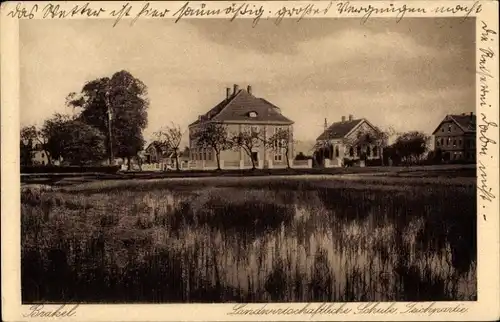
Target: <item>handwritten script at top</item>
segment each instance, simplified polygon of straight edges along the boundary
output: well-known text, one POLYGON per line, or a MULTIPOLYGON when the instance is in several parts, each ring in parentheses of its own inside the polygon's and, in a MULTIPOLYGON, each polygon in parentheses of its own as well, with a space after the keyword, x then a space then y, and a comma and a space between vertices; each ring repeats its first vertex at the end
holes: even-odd
POLYGON ((124 18, 129 19, 132 26, 139 18, 170 18, 176 23, 185 18, 226 18, 233 22, 236 18, 252 18, 254 27, 263 19, 274 19, 276 25, 280 24, 284 18, 292 19, 298 22, 306 18, 325 17, 334 10, 340 16, 357 16, 362 15, 361 22, 364 23, 370 18, 377 15, 392 16, 396 18, 396 23, 409 14, 449 14, 466 18, 482 11, 482 6, 478 1, 467 5, 454 5, 444 6, 440 5, 433 8, 427 8, 406 4, 391 3, 387 5, 368 5, 360 3, 352 3, 348 1, 326 1, 282 6, 278 9, 266 9, 266 2, 254 2, 250 3, 242 2, 229 4, 224 2, 221 6, 221 2, 209 3, 188 1, 176 8, 169 7, 164 9, 160 4, 152 2, 138 3, 127 2, 112 9, 106 9, 95 3, 86 3, 82 5, 74 5, 50 3, 44 5, 38 4, 18 3, 15 7, 7 10, 7 17, 19 19, 56 19, 79 18, 114 18, 113 26, 116 26, 124 18))

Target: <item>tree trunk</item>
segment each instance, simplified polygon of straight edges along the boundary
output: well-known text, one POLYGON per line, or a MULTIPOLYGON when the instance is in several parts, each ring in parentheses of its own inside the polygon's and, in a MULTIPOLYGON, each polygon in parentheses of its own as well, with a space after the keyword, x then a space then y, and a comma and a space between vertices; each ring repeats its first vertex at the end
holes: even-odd
POLYGON ((175 149, 174 153, 176 166, 176 170, 179 171, 180 171, 178 157, 177 149, 176 151, 175 149))
POLYGON ((252 163, 252 170, 255 170, 256 168, 255 162, 252 156, 252 149, 248 149, 248 153, 247 153, 252 163))
POLYGON ((215 154, 216 156, 217 166, 217 170, 221 170, 220 163, 220 152, 214 149, 215 154))
POLYGON ((142 172, 142 161, 139 155, 137 155, 136 157, 138 164, 140 172, 141 170, 142 172))
POLYGON ((289 152, 287 148, 285 151, 285 155, 287 164, 287 168, 289 169, 291 168, 289 160, 289 152))

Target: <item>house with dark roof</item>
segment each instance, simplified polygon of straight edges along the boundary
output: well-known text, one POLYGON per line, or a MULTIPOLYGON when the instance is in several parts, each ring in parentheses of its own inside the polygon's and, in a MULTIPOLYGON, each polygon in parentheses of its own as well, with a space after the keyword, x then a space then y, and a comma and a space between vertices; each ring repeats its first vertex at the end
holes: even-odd
MULTIPOLYGON (((207 122, 213 122, 226 125, 229 136, 233 136, 244 131, 248 131, 259 137, 251 152, 251 157, 259 168, 286 165, 284 149, 268 149, 262 142, 280 130, 287 129, 293 136, 293 121, 283 115, 280 108, 267 100, 254 95, 251 85, 244 89, 240 89, 238 85, 234 85, 233 89, 226 87, 226 94, 224 99, 204 114, 199 116, 197 120, 189 125, 190 140, 191 162, 203 163, 203 169, 216 167, 216 157, 212 151, 198 146, 194 137, 194 133, 207 122)), ((220 155, 221 163, 226 167, 233 167, 246 168, 251 167, 252 161, 247 153, 241 149, 223 150, 220 155)), ((290 139, 289 156, 293 155, 293 145, 290 139)))
POLYGON ((457 160, 474 162, 476 159, 476 115, 472 112, 468 113, 463 113, 459 115, 446 115, 433 132, 435 150, 441 154, 443 161, 448 161, 457 160))
POLYGON ((379 142, 381 131, 365 118, 355 119, 352 114, 347 120, 345 116, 341 116, 341 121, 328 125, 325 118, 325 128, 322 134, 317 137, 316 144, 315 159, 318 164, 327 167, 342 166, 345 159, 356 161, 362 166, 366 160, 380 160, 382 157, 382 148, 387 142, 379 142))

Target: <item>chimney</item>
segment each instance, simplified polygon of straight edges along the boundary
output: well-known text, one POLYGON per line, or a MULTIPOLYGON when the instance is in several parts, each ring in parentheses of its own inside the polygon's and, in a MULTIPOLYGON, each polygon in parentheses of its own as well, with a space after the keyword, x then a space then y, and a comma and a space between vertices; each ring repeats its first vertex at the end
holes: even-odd
POLYGON ((472 118, 474 116, 474 112, 470 112, 470 117, 472 118))
POLYGON ((353 120, 353 116, 351 113, 349 116, 349 121, 352 121, 353 120))
POLYGON ((233 95, 236 95, 239 89, 239 86, 236 84, 234 84, 233 95))
POLYGON ((342 116, 341 119, 342 122, 345 122, 346 121, 346 117, 344 116, 342 116))
POLYGON ((248 85, 247 88, 247 92, 250 94, 252 94, 252 89, 251 85, 248 85))
POLYGON ((228 86, 226 89, 226 99, 229 99, 231 96, 231 90, 228 86))
POLYGON ((324 123, 324 129, 327 130, 328 126, 327 122, 327 118, 325 118, 324 123))

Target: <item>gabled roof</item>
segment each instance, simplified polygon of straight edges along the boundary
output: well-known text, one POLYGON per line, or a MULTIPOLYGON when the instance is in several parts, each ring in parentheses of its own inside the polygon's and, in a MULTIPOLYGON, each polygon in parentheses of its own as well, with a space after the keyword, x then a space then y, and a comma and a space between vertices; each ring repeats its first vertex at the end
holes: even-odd
POLYGON ((164 147, 163 147, 161 143, 157 141, 154 141, 150 143, 144 151, 147 153, 147 151, 151 148, 155 149, 156 153, 158 153, 162 155, 160 156, 165 156, 167 155, 169 151, 164 147))
MULTIPOLYGON (((237 122, 266 123, 290 125, 294 122, 282 115, 280 109, 275 105, 264 99, 256 97, 245 90, 241 89, 234 95, 229 98, 224 100, 208 111, 206 114, 202 115, 202 119, 205 121, 224 122, 237 122), (254 118, 250 116, 253 111, 255 113, 254 118)), ((189 125, 191 126, 200 123, 199 119, 189 125)))
POLYGON ((467 114, 455 115, 451 114, 453 115, 448 115, 444 118, 433 132, 433 135, 439 130, 443 123, 450 122, 450 121, 454 123, 465 133, 475 133, 476 131, 476 115, 472 114, 473 115, 467 114))
POLYGON ((316 140, 325 140, 332 139, 345 138, 353 129, 364 121, 364 119, 357 119, 355 120, 349 120, 342 122, 336 122, 330 125, 316 140))

